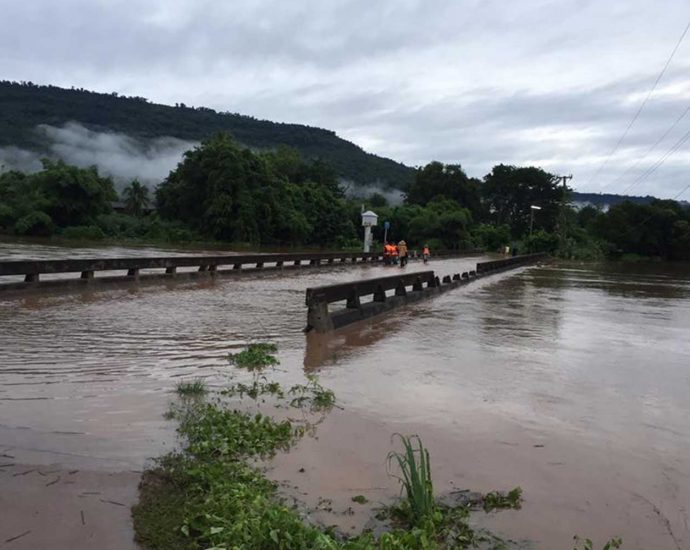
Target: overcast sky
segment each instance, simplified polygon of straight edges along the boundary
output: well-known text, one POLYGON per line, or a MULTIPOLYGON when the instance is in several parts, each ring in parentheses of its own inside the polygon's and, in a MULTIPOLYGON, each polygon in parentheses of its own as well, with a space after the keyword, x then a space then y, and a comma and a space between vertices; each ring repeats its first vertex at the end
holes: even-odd
POLYGON ((622 192, 633 184, 630 193, 673 197, 690 182, 690 140, 645 179, 639 177, 690 130, 689 112, 651 153, 646 152, 690 105, 690 32, 681 45, 658 87, 617 153, 599 170, 644 99, 690 19, 689 0, 540 1, 536 0, 231 0, 1 0, 0 7, 0 78, 144 96, 155 102, 211 107, 278 121, 302 123, 331 129, 369 151, 416 166, 435 160, 462 164, 470 175, 481 177, 496 163, 534 164, 559 174, 573 173, 572 186, 581 191, 622 192))

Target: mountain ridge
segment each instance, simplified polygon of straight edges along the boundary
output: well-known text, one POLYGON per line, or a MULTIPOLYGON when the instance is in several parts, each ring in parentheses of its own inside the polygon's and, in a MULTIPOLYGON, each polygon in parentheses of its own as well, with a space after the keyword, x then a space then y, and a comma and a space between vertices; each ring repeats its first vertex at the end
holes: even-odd
POLYGON ((61 126, 71 122, 76 122, 92 130, 122 133, 138 139, 152 139, 164 136, 193 141, 202 141, 219 132, 228 132, 240 143, 254 149, 271 149, 283 144, 298 149, 305 158, 325 160, 335 169, 339 176, 361 186, 376 186, 386 189, 404 189, 414 178, 414 169, 394 160, 368 153, 355 144, 337 136, 334 131, 300 124, 274 122, 227 111, 221 113, 206 107, 188 107, 183 102, 173 106, 149 102, 146 98, 122 96, 114 92, 109 94, 74 88, 70 89, 49 85, 40 85, 29 82, 0 81, 0 146, 17 147, 40 152, 45 151, 47 143, 35 129, 41 125, 61 126))

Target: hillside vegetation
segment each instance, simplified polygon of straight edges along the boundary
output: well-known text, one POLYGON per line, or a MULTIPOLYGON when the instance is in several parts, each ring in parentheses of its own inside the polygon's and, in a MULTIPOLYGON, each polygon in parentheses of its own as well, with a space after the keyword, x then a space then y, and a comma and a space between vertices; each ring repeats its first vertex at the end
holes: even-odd
POLYGON ((141 97, 129 97, 93 92, 82 89, 69 89, 25 83, 0 81, 0 147, 13 146, 40 152, 46 150, 45 137, 34 130, 41 124, 60 126, 71 121, 76 121, 92 129, 113 131, 144 139, 169 136, 192 141, 202 141, 220 132, 227 132, 244 145, 254 149, 273 149, 280 145, 287 145, 296 149, 307 159, 321 159, 327 162, 339 176, 360 185, 376 184, 386 189, 403 189, 415 178, 413 169, 389 159, 370 154, 354 144, 339 137, 333 131, 297 124, 277 123, 229 112, 220 112, 204 107, 190 107, 181 103, 173 106, 152 103, 141 97))

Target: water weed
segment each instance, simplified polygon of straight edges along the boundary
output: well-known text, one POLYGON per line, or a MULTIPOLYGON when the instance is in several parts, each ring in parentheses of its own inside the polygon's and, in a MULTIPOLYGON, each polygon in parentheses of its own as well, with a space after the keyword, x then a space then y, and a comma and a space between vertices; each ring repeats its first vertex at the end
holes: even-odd
POLYGON ((320 384, 316 375, 307 375, 308 383, 305 385, 300 384, 294 385, 288 390, 288 394, 294 396, 290 402, 291 406, 300 408, 305 407, 312 411, 327 411, 334 407, 336 403, 335 395, 333 391, 326 389, 320 384))
POLYGON ((499 509, 520 509, 522 500, 522 490, 519 486, 506 493, 498 491, 493 491, 488 493, 483 496, 482 502, 484 511, 488 512, 499 509))
MULTIPOLYGON (((593 550, 594 546, 592 540, 588 538, 583 539, 576 535, 574 537, 575 545, 573 550, 593 550)), ((619 537, 613 538, 606 542, 602 548, 602 550, 609 550, 618 549, 622 547, 622 539, 619 537)))
POLYGON ((238 353, 228 355, 228 359, 230 363, 235 365, 239 368, 247 370, 251 372, 260 371, 268 367, 277 365, 280 363, 274 355, 277 351, 277 346, 269 343, 257 343, 249 345, 245 350, 238 353))
POLYGON ((182 381, 178 382, 175 390, 178 395, 183 396, 201 396, 205 395, 208 391, 207 387, 205 383, 202 379, 196 379, 192 381, 182 381))

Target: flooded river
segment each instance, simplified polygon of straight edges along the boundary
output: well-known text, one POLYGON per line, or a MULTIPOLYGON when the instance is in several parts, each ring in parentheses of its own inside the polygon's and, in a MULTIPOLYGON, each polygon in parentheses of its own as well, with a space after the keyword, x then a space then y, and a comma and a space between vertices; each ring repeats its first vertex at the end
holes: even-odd
MULTIPOLYGON (((463 488, 480 491, 523 487, 525 503, 522 510, 475 516, 478 524, 536 549, 570 549, 575 533, 597 540, 622 535, 625 549, 690 549, 690 342, 690 268, 660 264, 555 265, 500 274, 328 336, 301 333, 306 320, 304 293, 306 287, 396 273, 383 266, 344 266, 143 285, 127 283, 93 291, 84 289, 0 298, 0 456, 0 498, 0 510, 16 510, 0 517, 0 541, 30 531, 14 543, 16 548, 37 547, 38 527, 19 525, 33 509, 30 502, 11 501, 9 495, 22 495, 22 484, 34 484, 42 495, 81 475, 125 476, 102 489, 72 495, 78 504, 98 492, 89 505, 115 511, 126 525, 126 506, 136 495, 136 474, 148 460, 174 446, 174 426, 162 418, 177 381, 202 376, 213 386, 227 382, 226 354, 256 340, 279 344, 279 382, 302 382, 305 372, 319 374, 322 384, 334 391, 343 410, 335 410, 319 425, 316 438, 306 438, 292 452, 276 457, 270 474, 313 507, 320 497, 331 499, 335 513, 321 519, 353 531, 361 528, 371 510, 366 505, 344 515, 354 495, 363 494, 375 505, 397 494, 396 484, 386 474, 385 459, 393 432, 418 433, 430 449, 437 492, 463 488), (124 492, 116 498, 106 495, 107 490, 124 492)), ((65 251, 0 244, 0 256, 39 257, 61 256, 65 251)), ((432 262, 429 267, 441 275, 464 271, 476 264, 477 257, 432 262)), ((88 526, 81 503, 69 521, 88 526)), ((114 536, 99 547, 123 548, 114 536)), ((61 506, 58 498, 54 509, 40 510, 46 520, 61 506)), ((119 535, 132 537, 125 524, 119 535)), ((412 263, 408 271, 427 267, 412 263)), ((88 480, 74 484, 88 488, 88 480)))

